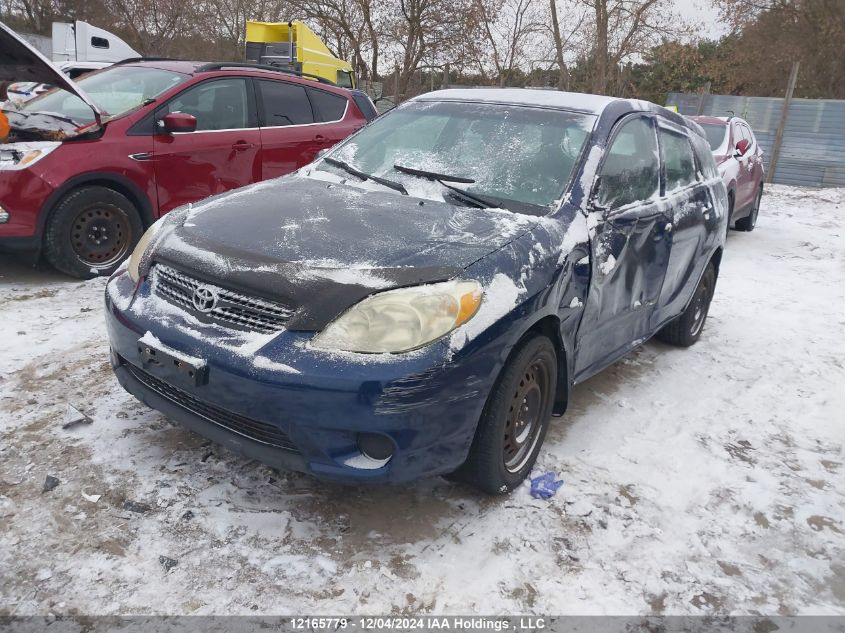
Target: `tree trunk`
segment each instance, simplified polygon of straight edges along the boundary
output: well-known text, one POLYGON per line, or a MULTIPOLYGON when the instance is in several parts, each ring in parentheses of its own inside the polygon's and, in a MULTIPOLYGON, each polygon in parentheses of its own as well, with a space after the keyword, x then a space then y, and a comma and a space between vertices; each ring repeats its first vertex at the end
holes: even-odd
POLYGON ((595 4, 596 38, 596 44, 594 54, 595 71, 593 85, 593 92, 597 94, 605 94, 607 87, 608 45, 608 23, 607 4, 608 0, 593 0, 595 4))
POLYGON ((564 61, 563 43, 559 23, 556 2, 556 0, 550 0, 550 10, 554 43, 555 47, 556 60, 559 68, 557 87, 561 90, 568 90, 568 70, 564 61))

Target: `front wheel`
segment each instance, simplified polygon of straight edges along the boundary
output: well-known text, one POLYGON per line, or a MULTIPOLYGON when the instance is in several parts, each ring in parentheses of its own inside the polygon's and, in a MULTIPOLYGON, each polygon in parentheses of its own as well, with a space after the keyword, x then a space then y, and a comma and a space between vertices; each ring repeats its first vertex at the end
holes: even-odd
POLYGON ((45 234, 45 255, 50 264, 59 271, 72 276, 85 279, 110 274, 131 252, 143 232, 143 226, 136 207, 122 194, 109 188, 98 186, 89 186, 72 191, 60 201, 48 223, 45 234))
POLYGON ((557 382, 557 358, 554 346, 547 336, 535 335, 520 343, 512 353, 494 386, 483 411, 468 458, 454 476, 490 494, 498 494, 511 491, 521 483, 529 473, 535 462, 549 425, 557 382))
POLYGON ((701 336, 715 289, 716 277, 715 267, 712 262, 707 264, 707 268, 702 276, 689 304, 681 315, 661 329, 656 335, 657 339, 670 344, 683 347, 688 347, 694 344, 701 336))

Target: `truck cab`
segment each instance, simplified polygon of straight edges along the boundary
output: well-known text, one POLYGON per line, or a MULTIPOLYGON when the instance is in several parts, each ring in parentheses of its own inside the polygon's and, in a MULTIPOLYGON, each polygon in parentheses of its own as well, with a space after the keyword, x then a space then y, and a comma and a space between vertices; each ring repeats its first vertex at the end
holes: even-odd
POLYGON ((352 65, 334 56, 322 40, 301 21, 294 21, 277 23, 248 21, 246 28, 246 61, 252 63, 277 66, 295 71, 304 75, 315 75, 326 79, 342 87, 353 89, 358 85, 352 65))

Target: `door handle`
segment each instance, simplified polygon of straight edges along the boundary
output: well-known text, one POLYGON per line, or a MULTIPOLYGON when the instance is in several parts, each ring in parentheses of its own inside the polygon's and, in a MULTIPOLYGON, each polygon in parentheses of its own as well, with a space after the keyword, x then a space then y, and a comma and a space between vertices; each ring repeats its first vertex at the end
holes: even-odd
POLYGON ((317 134, 316 136, 315 134, 314 140, 318 142, 323 142, 327 140, 327 137, 321 134, 317 134))
POLYGON ((244 151, 253 148, 255 144, 242 141, 238 141, 232 145, 232 149, 239 151, 244 151))

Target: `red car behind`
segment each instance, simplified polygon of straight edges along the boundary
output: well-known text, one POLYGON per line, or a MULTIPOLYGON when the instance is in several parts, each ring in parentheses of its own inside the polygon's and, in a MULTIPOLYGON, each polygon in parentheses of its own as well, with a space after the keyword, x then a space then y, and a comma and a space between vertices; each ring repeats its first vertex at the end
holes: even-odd
POLYGON ((62 86, 18 107, 6 105, 0 115, 11 126, 0 145, 0 248, 41 251, 53 266, 70 275, 85 277, 110 273, 128 255, 146 227, 173 208, 258 181, 285 175, 310 162, 320 150, 330 147, 366 124, 376 113, 367 95, 266 68, 197 62, 140 60, 121 63, 71 83, 5 26, 0 24, 0 81, 12 76, 62 86))
POLYGON ((728 229, 733 225, 738 231, 752 231, 756 224, 763 188, 764 176, 763 153, 748 123, 741 118, 733 117, 696 116, 691 118, 702 127, 708 140, 720 174, 728 192, 729 214, 728 229))

